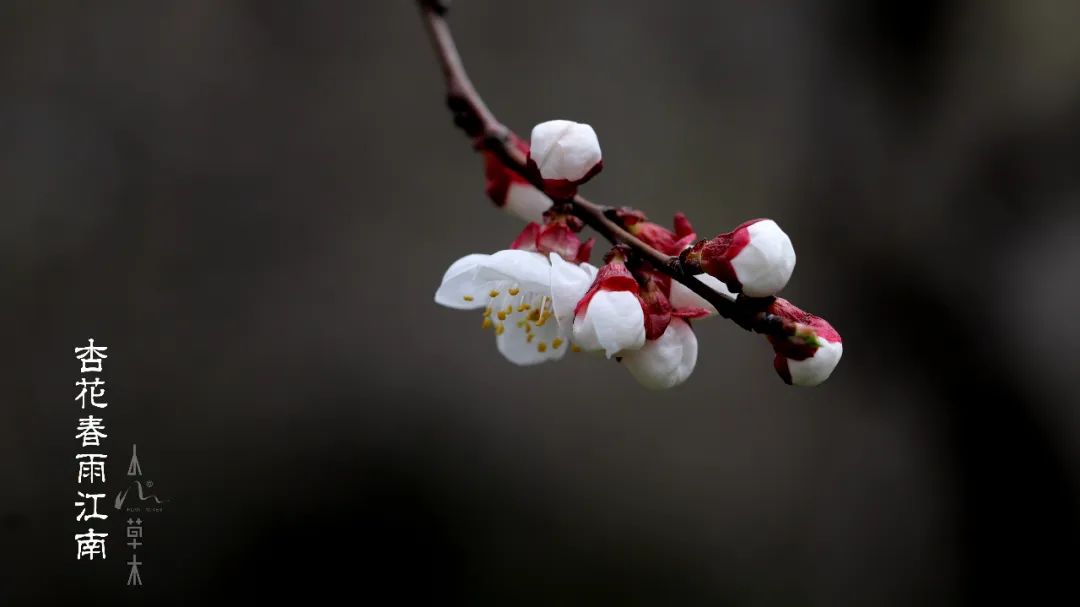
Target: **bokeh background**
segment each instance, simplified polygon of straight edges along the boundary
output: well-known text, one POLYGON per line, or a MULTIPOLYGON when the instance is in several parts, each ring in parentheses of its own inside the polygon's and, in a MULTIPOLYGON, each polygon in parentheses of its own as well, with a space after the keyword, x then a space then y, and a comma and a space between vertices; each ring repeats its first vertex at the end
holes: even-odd
POLYGON ((796 243, 800 263, 785 296, 830 319, 845 337, 845 359, 829 382, 816 389, 790 389, 774 376, 768 344, 723 320, 701 322, 698 372, 679 390, 644 392, 617 364, 584 358, 522 369, 503 361, 476 316, 439 308, 431 300, 445 267, 462 254, 505 248, 520 227, 483 198, 481 164, 444 110, 441 77, 412 1, 316 2, 190 0, 185 2, 6 2, 0 10, 0 243, 5 318, 0 474, 0 604, 186 604, 211 599, 337 599, 359 604, 981 605, 992 599, 1073 601, 1080 550, 1080 404, 1076 395, 1080 237, 1080 4, 1050 1, 741 1, 459 0, 450 18, 473 79, 500 119, 525 134, 536 121, 563 117, 591 123, 601 136, 606 168, 585 190, 590 199, 643 208, 659 219, 683 209, 706 236, 760 215, 777 218, 796 243), (143 589, 127 589, 122 517, 110 518, 109 559, 91 564, 73 559, 76 347, 90 337, 107 346, 109 493, 121 489, 131 442, 168 506, 145 522, 143 589))

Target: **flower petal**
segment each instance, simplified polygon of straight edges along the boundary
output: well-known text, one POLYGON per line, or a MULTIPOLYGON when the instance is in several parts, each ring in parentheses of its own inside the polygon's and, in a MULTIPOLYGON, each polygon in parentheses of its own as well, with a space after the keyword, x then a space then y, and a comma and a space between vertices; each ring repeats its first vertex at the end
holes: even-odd
POLYGON ((435 295, 435 300, 437 304, 456 309, 475 309, 484 307, 486 303, 486 296, 488 289, 485 282, 477 277, 477 269, 491 256, 484 254, 469 254, 459 259, 452 264, 445 273, 442 282, 435 295))
POLYGON ((645 341, 644 315, 641 302, 636 294, 626 291, 613 291, 601 290, 595 294, 582 315, 575 318, 573 328, 574 342, 587 351, 603 350, 608 358, 625 351, 641 348, 645 341))
POLYGON ((506 281, 516 284, 523 290, 540 293, 546 293, 549 288, 550 264, 548 260, 544 255, 534 252, 508 249, 496 252, 480 263, 477 272, 478 280, 501 281, 506 281))
POLYGON ((796 262, 796 256, 790 238, 773 220, 766 219, 754 223, 746 228, 749 234, 749 242, 730 262, 738 279, 742 285, 742 292, 751 297, 764 297, 777 294, 787 283, 793 272, 796 262))
POLYGON ((507 192, 505 210, 526 221, 539 223, 543 221, 543 213, 552 206, 552 201, 549 197, 529 183, 512 182, 507 192))
POLYGON ((664 333, 658 339, 648 342, 639 350, 626 353, 621 361, 640 384, 651 389, 667 389, 683 383, 691 374, 695 366, 698 350, 697 339, 689 324, 679 318, 673 318, 664 333))
POLYGON ((529 333, 518 327, 507 324, 506 329, 496 335, 496 341, 499 352, 512 363, 523 366, 536 364, 561 359, 569 348, 569 331, 559 327, 557 323, 547 322, 541 325, 533 325, 529 333))
POLYGON ((556 253, 550 253, 549 258, 551 265, 550 285, 553 309, 557 322, 561 325, 567 325, 572 322, 574 310, 577 304, 589 289, 595 277, 597 269, 589 263, 575 264, 566 261, 556 253))
POLYGON ((843 349, 843 342, 832 342, 823 339, 819 342, 824 344, 816 349, 813 356, 802 360, 787 359, 787 366, 792 384, 802 386, 815 386, 825 381, 836 367, 842 355, 843 349))
MULTIPOLYGON (((670 301, 674 309, 687 308, 703 308, 709 311, 711 315, 717 315, 717 310, 713 305, 678 281, 672 279, 670 301)), ((696 278, 711 288, 732 300, 736 299, 736 295, 730 291, 722 281, 708 274, 696 274, 696 278)))

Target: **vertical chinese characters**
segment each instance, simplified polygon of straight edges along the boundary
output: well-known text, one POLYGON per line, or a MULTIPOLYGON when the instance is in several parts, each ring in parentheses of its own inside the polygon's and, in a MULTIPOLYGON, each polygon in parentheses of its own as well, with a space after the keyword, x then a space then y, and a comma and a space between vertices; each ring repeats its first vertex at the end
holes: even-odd
MULTIPOLYGON (((98 500, 106 496, 103 486, 106 482, 105 461, 108 457, 102 448, 102 439, 107 438, 104 418, 93 415, 95 409, 103 410, 109 405, 105 400, 105 382, 100 376, 103 370, 103 362, 107 357, 107 347, 96 346, 92 337, 86 347, 75 347, 75 358, 81 362, 80 379, 74 383, 80 390, 74 400, 80 403, 80 417, 78 418, 75 437, 80 446, 80 452, 74 456, 77 464, 76 477, 77 485, 75 507, 77 511, 74 519, 79 523, 95 519, 106 520, 109 516, 98 512, 98 500), (95 447, 94 452, 86 452, 87 447, 95 447), (96 494, 95 489, 102 491, 96 494)), ((92 560, 96 557, 106 558, 106 539, 109 533, 97 532, 91 527, 87 527, 86 532, 74 534, 77 546, 76 558, 92 560)))
POLYGON ((126 535, 130 540, 127 545, 131 547, 132 551, 131 560, 127 563, 130 567, 126 585, 129 586, 142 586, 142 581, 139 567, 143 563, 137 559, 136 549, 143 544, 140 540, 143 536, 142 522, 141 518, 130 519, 130 517, 127 521, 126 535))

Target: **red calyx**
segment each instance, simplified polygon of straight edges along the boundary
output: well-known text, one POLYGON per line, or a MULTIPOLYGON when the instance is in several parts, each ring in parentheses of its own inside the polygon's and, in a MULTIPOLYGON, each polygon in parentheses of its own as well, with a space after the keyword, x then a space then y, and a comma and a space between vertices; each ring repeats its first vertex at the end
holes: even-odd
POLYGON ((537 250, 546 254, 554 252, 567 260, 576 260, 581 245, 580 238, 563 222, 551 222, 542 227, 536 239, 537 250))
POLYGON ((788 359, 784 356, 780 354, 776 354, 773 362, 774 368, 783 381, 788 385, 792 385, 792 379, 788 365, 788 359))
MULTIPOLYGON (((500 208, 506 206, 508 193, 511 185, 516 183, 531 185, 526 178, 504 165, 500 159, 493 153, 487 150, 482 150, 481 153, 484 159, 485 179, 485 194, 500 208)), ((529 144, 514 134, 510 132, 511 143, 524 153, 528 154, 529 144)))
POLYGON ((567 200, 572 198, 576 195, 578 187, 588 181, 601 171, 603 167, 602 159, 595 165, 580 179, 572 181, 565 179, 549 179, 543 178, 535 161, 528 154, 527 159, 527 169, 535 179, 542 181, 544 193, 554 200, 567 200))
POLYGON ((549 211, 544 214, 547 222, 542 226, 534 222, 528 223, 510 246, 511 249, 534 251, 547 255, 554 252, 558 254, 566 260, 575 263, 583 263, 589 260, 595 241, 592 237, 583 244, 575 233, 584 226, 578 218, 549 211))
MULTIPOLYGON (((575 316, 583 315, 594 295, 601 290, 610 291, 627 291, 635 294, 641 302, 639 284, 624 263, 621 257, 612 260, 599 268, 597 275, 592 284, 575 308, 575 316)), ((642 300, 642 309, 648 312, 642 300)))
POLYGON ((615 212, 616 216, 627 230, 652 247, 667 255, 678 255, 695 240, 696 236, 689 221, 684 214, 680 212, 675 214, 674 220, 675 232, 648 220, 645 214, 638 210, 623 207, 615 212))
MULTIPOLYGON (((838 343, 842 341, 840 334, 825 320, 799 308, 784 298, 775 298, 766 309, 767 312, 796 323, 800 331, 811 331, 819 338, 834 343, 838 343)), ((797 335, 789 337, 778 337, 770 335, 768 339, 777 355, 777 359, 804 360, 813 356, 817 349, 816 345, 808 344, 797 335)), ((784 366, 785 371, 781 372, 778 366, 777 370, 783 378, 787 368, 785 361, 784 366)), ((784 379, 790 384, 790 374, 784 379)), ((778 360, 774 360, 774 365, 778 365, 778 360)))
POLYGON ((529 251, 537 251, 537 241, 541 228, 541 226, 535 222, 529 222, 510 245, 510 249, 515 249, 529 251))
POLYGON ((751 239, 747 228, 763 219, 754 219, 743 223, 730 232, 718 235, 716 237, 698 242, 684 256, 685 263, 692 269, 699 269, 721 280, 734 292, 741 292, 742 285, 737 276, 731 262, 746 246, 751 239))
POLYGON ((673 310, 667 294, 670 290, 670 278, 664 275, 658 275, 650 271, 639 272, 641 288, 640 296, 644 305, 645 319, 646 339, 654 340, 662 336, 669 324, 673 315, 673 310))

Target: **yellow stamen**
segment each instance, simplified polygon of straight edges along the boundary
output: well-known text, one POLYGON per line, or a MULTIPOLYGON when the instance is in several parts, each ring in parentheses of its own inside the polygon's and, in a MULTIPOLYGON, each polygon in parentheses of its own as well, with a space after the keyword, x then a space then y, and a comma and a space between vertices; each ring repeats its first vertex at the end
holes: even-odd
POLYGON ((509 289, 508 292, 510 296, 516 296, 520 292, 519 288, 515 287, 509 289))
POLYGON ((496 325, 495 330, 496 335, 501 335, 503 334, 505 330, 505 326, 501 323, 500 323, 496 325))
POLYGON ((491 328, 493 325, 493 323, 490 317, 484 317, 482 324, 482 328, 485 329, 491 328))
POLYGON ((469 302, 473 301, 474 299, 474 297, 470 295, 464 295, 463 298, 464 301, 469 302))
POLYGON ((537 348, 538 352, 544 353, 547 349, 547 343, 542 341, 538 343, 537 348))
POLYGON ((541 315, 540 310, 533 310, 528 316, 528 320, 535 322, 539 320, 541 315))
POLYGON ((576 353, 582 351, 580 347, 575 344, 571 344, 571 351, 576 353))
POLYGON ((531 343, 535 337, 535 334, 529 333, 527 336, 527 343, 531 343))
POLYGON ((494 289, 489 292, 489 297, 494 298, 498 296, 499 295, 499 291, 494 289))
POLYGON ((524 304, 519 305, 518 308, 518 312, 524 312, 530 309, 532 307, 528 304, 522 303, 524 304))
POLYGON ((497 316, 500 321, 504 321, 506 319, 507 315, 505 311, 501 310, 497 313, 497 316))
POLYGON ((557 349, 562 345, 563 341, 561 338, 555 338, 552 343, 552 345, 553 349, 557 349))

